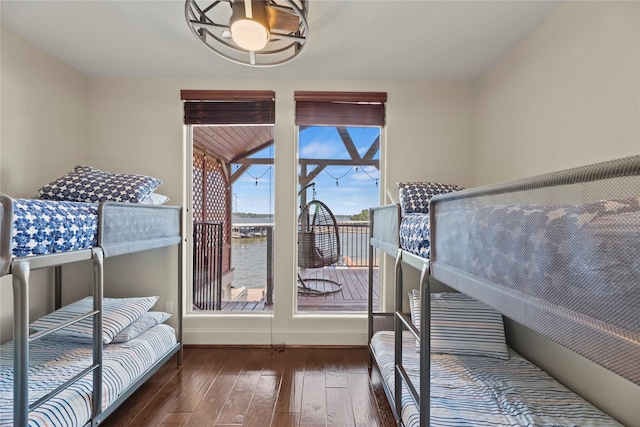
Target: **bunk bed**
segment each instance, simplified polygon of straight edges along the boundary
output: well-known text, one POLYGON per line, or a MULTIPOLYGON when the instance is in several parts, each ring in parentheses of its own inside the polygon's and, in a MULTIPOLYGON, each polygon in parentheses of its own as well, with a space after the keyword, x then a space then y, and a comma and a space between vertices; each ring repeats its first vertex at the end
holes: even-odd
POLYGON ((181 207, 144 204, 161 181, 146 177, 105 173, 90 167, 78 167, 70 173, 40 190, 40 199, 15 199, 0 193, 0 276, 11 275, 13 283, 13 340, 0 346, 0 425, 77 426, 98 425, 168 360, 177 354, 178 364, 182 365, 182 262, 181 207), (165 313, 149 311, 159 296, 127 298, 104 298, 104 258, 176 245, 178 250, 178 296, 177 331, 163 322, 170 316, 165 313), (55 268, 55 311, 30 324, 29 288, 31 270, 55 268), (92 296, 62 307, 62 265, 89 260, 93 264, 92 296), (120 196, 132 188, 131 179, 139 191, 132 198, 120 196), (110 180, 111 189, 87 190, 105 185, 110 180))
MULTIPOLYGON (((495 185, 428 196, 423 215, 424 228, 418 234, 429 239, 416 254, 416 242, 404 247, 400 238, 404 211, 399 203, 370 209, 370 257, 375 247, 395 257, 395 311, 379 312, 369 300, 369 348, 383 379, 384 388, 399 425, 411 426, 472 425, 568 425, 597 426, 620 425, 505 345, 502 317, 510 318, 640 386, 640 320, 637 315, 640 298, 640 155, 495 185), (421 271, 418 287, 406 293, 403 286, 403 268, 408 266, 421 271), (434 281, 447 285, 454 293, 431 293, 434 281), (403 307, 404 294, 409 293, 409 314, 403 307)), ((370 270, 369 291, 372 296, 373 282, 370 270)))

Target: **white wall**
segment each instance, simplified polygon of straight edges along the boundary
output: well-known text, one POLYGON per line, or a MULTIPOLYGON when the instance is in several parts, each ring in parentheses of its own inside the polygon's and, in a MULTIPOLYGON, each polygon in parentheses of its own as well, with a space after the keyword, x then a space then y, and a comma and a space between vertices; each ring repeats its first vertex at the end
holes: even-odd
MULTIPOLYGON (((35 197, 40 187, 73 167, 86 161, 88 129, 89 81, 85 76, 31 45, 10 31, 1 29, 1 72, 0 90, 1 94, 0 175, 0 191, 15 197, 35 197)), ((12 294, 11 277, 0 278, 0 343, 12 338, 12 294)), ((32 317, 46 313, 47 273, 42 271, 32 272, 32 317)))
POLYGON ((571 2, 564 4, 477 83, 475 147, 476 184, 480 185, 633 155, 640 153, 640 65, 639 2, 571 2))
MULTIPOLYGON (((2 51, 2 180, 2 190, 12 196, 33 197, 40 186, 81 163, 116 172, 132 172, 152 175, 165 181, 159 191, 169 196, 173 204, 186 205, 186 157, 182 107, 180 89, 268 89, 276 91, 276 220, 275 299, 277 307, 273 319, 256 316, 188 317, 185 322, 187 343, 214 343, 364 344, 366 325, 365 315, 347 315, 341 320, 305 315, 294 318, 295 270, 296 179, 297 175, 293 92, 300 90, 388 91, 385 162, 382 166, 389 182, 413 179, 428 179, 455 182, 470 186, 473 182, 473 85, 469 83, 441 83, 382 81, 330 81, 178 79, 105 79, 87 78, 3 28, 2 51)), ((166 301, 178 298, 175 287, 178 267, 175 247, 105 260, 106 296, 154 293, 162 297, 156 308, 162 309, 166 301)), ((2 309, 3 339, 8 340, 12 315, 10 278, 2 278, 2 309)), ((66 281, 87 291, 85 274, 91 267, 81 266, 75 269, 64 268, 66 281)), ((41 314, 45 308, 41 301, 37 301, 35 314, 41 314)), ((51 281, 44 273, 35 283, 51 281)), ((65 301, 72 299, 79 291, 65 294, 65 301)))
MULTIPOLYGON (((566 2, 477 83, 475 141, 475 170, 476 184, 487 184, 633 155, 640 154, 640 2, 566 2)), ((569 351, 516 324, 509 325, 509 343, 520 352, 585 397, 629 426, 640 426, 640 388, 569 351)))
MULTIPOLYGON (((135 171, 159 177, 165 182, 158 191, 168 195, 174 203, 186 203, 187 196, 182 187, 185 171, 183 136, 181 89, 268 89, 276 92, 275 163, 275 312, 273 317, 252 314, 190 315, 185 318, 185 343, 322 344, 360 345, 366 343, 366 315, 345 315, 338 319, 322 315, 293 315, 296 281, 294 256, 297 201, 296 194, 297 168, 293 94, 295 90, 383 91, 388 93, 386 137, 386 163, 382 166, 390 182, 407 179, 432 179, 471 185, 473 181, 473 84, 458 84, 390 81, 348 81, 172 79, 91 79, 91 127, 90 158, 96 167, 120 171, 135 171)), ((171 254, 148 253, 108 261, 118 267, 108 276, 120 285, 115 292, 123 293, 129 288, 156 290, 162 295, 172 295, 177 268, 171 254), (153 263, 154 268, 150 273, 134 268, 132 263, 140 261, 145 264, 153 263)))

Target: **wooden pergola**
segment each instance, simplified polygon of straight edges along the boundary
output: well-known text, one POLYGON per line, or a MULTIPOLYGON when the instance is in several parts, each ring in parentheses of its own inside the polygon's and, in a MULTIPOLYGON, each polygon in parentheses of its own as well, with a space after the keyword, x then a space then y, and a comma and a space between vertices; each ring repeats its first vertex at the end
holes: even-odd
MULTIPOLYGON (((223 167, 225 177, 229 186, 236 182, 252 165, 273 165, 273 158, 255 158, 249 157, 274 144, 273 133, 273 126, 194 126, 193 135, 194 145, 202 150, 204 154, 210 155, 219 161, 223 167), (232 170, 233 165, 239 165, 235 171, 232 170)), ((347 130, 347 126, 335 126, 338 133, 349 155, 349 159, 319 159, 299 158, 300 167, 299 184, 301 189, 311 182, 324 170, 330 166, 372 166, 379 170, 379 160, 374 158, 379 150, 380 141, 379 136, 373 141, 365 154, 361 156, 347 130)), ((299 131, 303 131, 310 126, 301 126, 299 131)), ((230 198, 230 193, 226 196, 230 198)))
MULTIPOLYGON (((273 165, 275 159, 249 157, 273 145, 273 125, 259 125, 217 126, 193 125, 194 168, 202 168, 199 177, 202 181, 198 187, 194 181, 194 194, 197 188, 201 195, 194 195, 194 221, 222 222, 224 230, 223 247, 223 275, 231 272, 232 185, 253 165, 273 165)), ((335 127, 349 155, 348 159, 321 159, 299 158, 300 167, 299 184, 301 189, 311 182, 325 169, 332 166, 372 166, 379 170, 379 160, 375 158, 380 146, 379 136, 373 141, 362 157, 358 151, 345 125, 335 127)), ((301 206, 306 205, 306 191, 301 196, 301 206)), ((300 126, 300 132, 310 127, 300 126)))

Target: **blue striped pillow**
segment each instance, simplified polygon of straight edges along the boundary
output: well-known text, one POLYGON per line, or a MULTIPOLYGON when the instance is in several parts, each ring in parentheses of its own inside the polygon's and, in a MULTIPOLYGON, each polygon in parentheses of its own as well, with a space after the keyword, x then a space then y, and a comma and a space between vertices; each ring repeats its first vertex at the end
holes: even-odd
POLYGON ((152 327, 162 323, 171 317, 170 313, 151 311, 143 314, 140 318, 133 322, 124 329, 118 333, 111 343, 120 343, 128 341, 137 337, 152 327))
MULTIPOLYGON (((108 344, 125 328, 138 319, 152 307, 158 299, 158 295, 149 297, 127 298, 103 298, 103 343, 108 344)), ((31 329, 38 331, 46 330, 79 315, 93 310, 93 297, 87 297, 59 309, 37 320, 30 325, 31 329)), ((91 343, 93 335, 92 329, 93 323, 93 315, 70 325, 47 336, 47 338, 67 339, 77 342, 91 343)))
MULTIPOLYGON (((433 293, 431 297, 431 352, 461 355, 475 355, 492 357, 500 359, 508 359, 509 355, 505 340, 503 320, 500 313, 480 302, 460 293, 433 293)), ((411 314, 413 323, 419 328, 421 300, 418 291, 414 290, 411 296, 413 301, 411 314)))

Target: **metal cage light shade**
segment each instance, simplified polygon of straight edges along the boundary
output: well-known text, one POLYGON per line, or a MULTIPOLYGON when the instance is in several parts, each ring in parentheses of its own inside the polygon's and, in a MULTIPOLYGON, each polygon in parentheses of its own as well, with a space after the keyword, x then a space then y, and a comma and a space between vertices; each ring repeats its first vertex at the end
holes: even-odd
POLYGON ((187 23, 193 34, 212 51, 226 59, 239 64, 257 67, 267 67, 283 64, 296 58, 306 47, 309 29, 307 20, 308 0, 187 0, 185 4, 185 15, 187 23))

